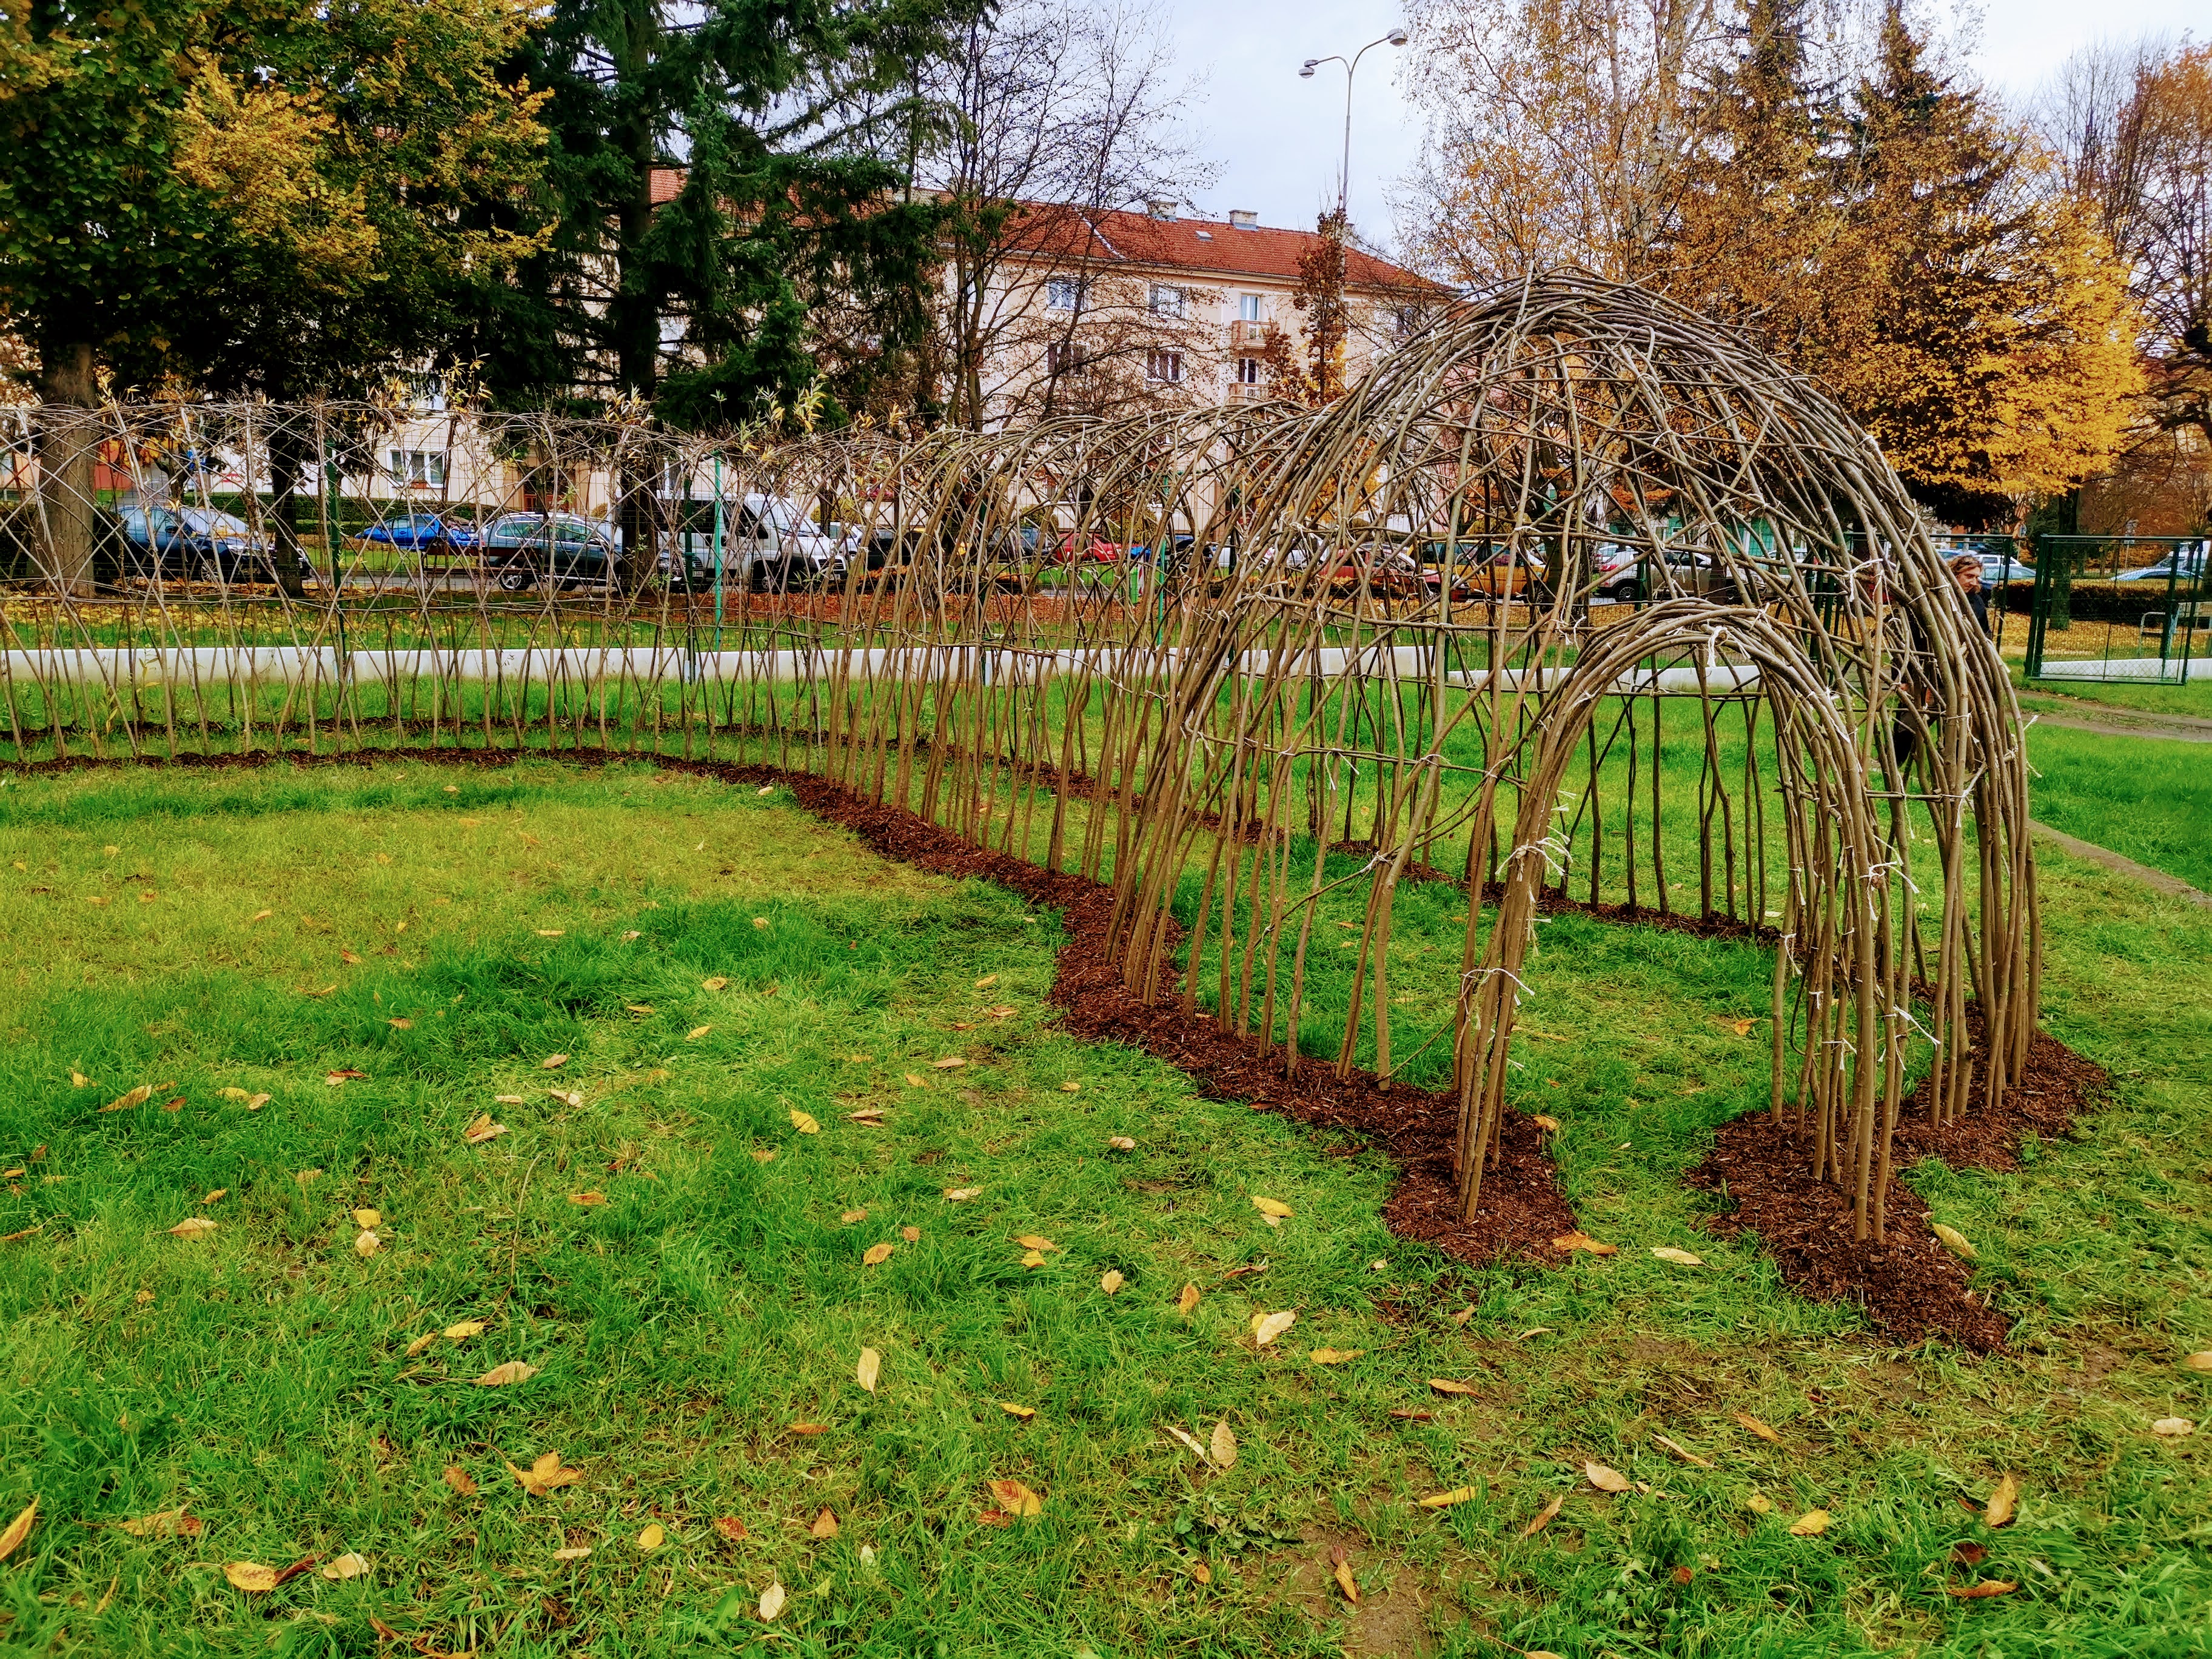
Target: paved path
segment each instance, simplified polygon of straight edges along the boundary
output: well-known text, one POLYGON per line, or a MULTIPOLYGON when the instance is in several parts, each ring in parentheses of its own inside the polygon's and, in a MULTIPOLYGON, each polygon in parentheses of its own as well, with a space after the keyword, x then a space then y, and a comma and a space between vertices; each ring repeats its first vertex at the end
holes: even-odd
POLYGON ((2109 736, 2155 738, 2159 740, 2212 743, 2212 719, 2141 711, 2070 700, 2054 708, 2032 693, 2022 696, 2022 709, 2036 723, 2109 736))
POLYGON ((2180 898, 2204 908, 2212 908, 2212 896, 2164 872, 2138 863, 2103 847, 2076 838, 2032 819, 2028 826, 2033 835, 2048 842, 2072 855, 2118 873, 2140 881, 2164 896, 2180 898))

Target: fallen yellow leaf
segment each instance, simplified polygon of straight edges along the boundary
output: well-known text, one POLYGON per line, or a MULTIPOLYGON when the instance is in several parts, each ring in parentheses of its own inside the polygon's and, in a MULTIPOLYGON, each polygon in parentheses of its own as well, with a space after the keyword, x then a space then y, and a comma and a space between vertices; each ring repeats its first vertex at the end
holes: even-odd
POLYGON ((1558 1120, 1546 1115, 1539 1114, 1531 1114, 1531 1120, 1537 1127, 1549 1133, 1558 1133, 1561 1127, 1558 1120))
POLYGON ((1624 1492, 1631 1489, 1632 1484, 1626 1477, 1610 1467, 1593 1462, 1585 1462, 1583 1467, 1583 1474, 1591 1485, 1600 1490, 1613 1493, 1624 1492))
POLYGON ((1664 1435, 1654 1434, 1653 1442, 1687 1462, 1698 1467, 1709 1468, 1714 1467, 1711 1462, 1692 1452, 1678 1443, 1664 1435))
POLYGON ((963 1057, 945 1057, 935 1060, 932 1063, 935 1069, 945 1070, 956 1069, 966 1066, 969 1063, 963 1057))
POLYGON ((457 1322, 444 1328, 441 1334, 447 1339, 458 1342, 482 1334, 487 1328, 486 1322, 473 1320, 457 1322))
POLYGON ((373 1208, 356 1208, 351 1214, 357 1226, 364 1228, 374 1228, 380 1224, 380 1212, 373 1208))
POLYGON ((538 1368, 521 1361, 509 1361, 492 1368, 474 1380, 477 1386, 503 1386, 522 1382, 537 1374, 538 1368))
POLYGON ((1210 1437, 1209 1450, 1212 1462, 1218 1468, 1226 1468, 1234 1465, 1237 1457, 1238 1442, 1226 1420, 1216 1423, 1210 1437))
POLYGON ((2193 1433, 2196 1426, 2192 1420, 2176 1417, 2168 1417, 2154 1421, 2150 1425, 2151 1432, 2162 1437, 2172 1438, 2185 1437, 2193 1433))
POLYGON ((204 1529, 204 1523, 200 1518, 190 1515, 184 1507, 172 1510, 158 1512, 146 1516, 117 1523, 118 1528, 133 1536, 161 1538, 174 1537, 195 1537, 204 1529))
POLYGON ((1472 1500, 1475 1496, 1474 1489, 1468 1486, 1445 1492, 1425 1496, 1417 1500, 1421 1507, 1437 1509, 1452 1506, 1472 1500))
POLYGON ((1312 1363, 1325 1365, 1342 1364, 1362 1356, 1365 1351, 1359 1349, 1340 1349, 1323 1347, 1310 1351, 1310 1358, 1312 1363))
POLYGON ((1735 1413, 1735 1420, 1759 1437, 1774 1443, 1782 1443, 1782 1437, 1775 1429, 1751 1414, 1740 1411, 1735 1413))
POLYGON ((712 1030, 714 1027, 712 1023, 708 1023, 691 1029, 687 1035, 686 1041, 696 1041, 712 1030))
POLYGON ((1566 1493, 1556 1493, 1523 1528, 1520 1535, 1524 1539, 1533 1536, 1550 1523, 1560 1512, 1565 1501, 1566 1493))
POLYGON ((2191 1353, 2185 1357, 2181 1363, 2186 1368, 2203 1372, 2212 1372, 2212 1351, 2203 1351, 2191 1353))
POLYGON ((1253 1327, 1255 1346, 1263 1347, 1271 1344, 1291 1328, 1297 1317, 1295 1310, 1283 1310, 1273 1313, 1254 1315, 1253 1327))
POLYGON ((568 1201, 573 1205, 587 1207, 604 1206, 607 1200, 605 1193, 596 1188, 568 1194, 568 1201))
POLYGON ((702 981, 702 989, 710 992, 718 992, 726 988, 729 981, 726 976, 717 975, 709 978, 702 981))
POLYGON ((1010 1401, 1000 1401, 1000 1406, 1003 1411, 1020 1420, 1026 1421, 1034 1418, 1036 1413, 1035 1408, 1010 1401))
POLYGON ((1016 1237, 1015 1242, 1032 1250, 1043 1251, 1054 1251, 1060 1248, 1052 1241, 1036 1234, 1025 1234, 1016 1237))
POLYGON ((197 1237, 216 1230, 218 1224, 204 1217, 188 1217, 168 1230, 173 1235, 185 1238, 197 1237))
POLYGON ((1333 1578, 1347 1601, 1355 1604, 1360 1600, 1359 1591, 1345 1551, 1340 1545, 1332 1550, 1333 1578))
POLYGON ((1203 1561, 1192 1563, 1189 1571, 1194 1580, 1202 1586, 1211 1585, 1212 1577, 1209 1565, 1203 1561))
POLYGON ((1825 1532, 1831 1518, 1829 1513, 1823 1510, 1815 1509, 1806 1513, 1789 1527, 1790 1534, 1796 1536, 1818 1536, 1825 1532))
POLYGON ((278 1569, 248 1562, 231 1562, 224 1564, 223 1570, 227 1580, 234 1587, 246 1592, 258 1594, 272 1591, 277 1587, 279 1577, 278 1569))
POLYGON ((220 1200, 227 1195, 228 1188, 219 1188, 210 1189, 202 1200, 203 1205, 211 1205, 220 1200))
MULTIPOLYGON (((773 1622, 779 1615, 785 1605, 787 1597, 784 1588, 779 1581, 773 1581, 761 1594, 757 1606, 759 1617, 765 1622, 773 1622)), ((766 925, 763 921, 756 925, 766 925)))
POLYGON ((2008 1526, 2014 1517, 2019 1491, 2018 1482, 2012 1474, 2007 1474, 2002 1479, 1988 1501, 1984 1516, 1984 1523, 1992 1529, 2008 1526))
POLYGON ((841 1215, 841 1224, 851 1224, 866 1218, 867 1210, 864 1207, 843 1211, 841 1215))
POLYGON ((1100 1288, 1107 1296, 1115 1294, 1126 1282, 1122 1274, 1117 1270, 1109 1270, 1100 1279, 1100 1288))
POLYGON ((665 1540, 665 1535, 663 1527, 659 1522, 650 1522, 641 1529, 636 1539, 636 1547, 641 1552, 649 1553, 659 1549, 665 1540))
POLYGON ((1450 1379, 1431 1377, 1427 1380, 1427 1384, 1434 1392, 1452 1395, 1470 1395, 1479 1391, 1475 1386, 1450 1379))
POLYGON ((417 1336, 409 1342, 404 1351, 406 1357, 413 1358, 428 1349, 437 1339, 437 1332, 428 1332, 417 1336))
POLYGON ((856 1370, 856 1380, 860 1387, 872 1394, 875 1391, 880 1371, 881 1356, 878 1351, 872 1346, 863 1346, 860 1352, 856 1370))
POLYGON ((889 1259, 894 1252, 894 1245, 886 1240, 870 1246, 864 1254, 862 1260, 865 1266, 879 1265, 889 1259))
POLYGON ((1108 1145, 1110 1151, 1127 1152, 1135 1150, 1136 1143, 1133 1139, 1125 1136, 1114 1136, 1109 1138, 1108 1145))
POLYGON ((826 1505, 820 1508, 809 1529, 811 1535, 818 1540, 833 1539, 839 1534, 839 1525, 833 1511, 826 1505))
POLYGON ((552 1559, 558 1561, 573 1561, 588 1558, 592 1553, 591 1547, 564 1547, 553 1552, 552 1559))
POLYGON ((1986 1580, 1969 1586, 1959 1587, 1946 1586, 1946 1594, 1960 1599, 1978 1599, 2010 1594, 2018 1589, 2017 1583, 2012 1581, 1986 1580))
POLYGON ((1618 1253, 1618 1246, 1598 1242, 1578 1230, 1552 1240, 1553 1249, 1566 1253, 1581 1251, 1598 1255, 1611 1255, 1618 1253))
POLYGON ((152 1086, 142 1085, 128 1091, 99 1109, 102 1113, 112 1113, 143 1104, 153 1093, 152 1086))
POLYGON ((3 1531, 0 1531, 0 1559, 3 1559, 21 1545, 31 1531, 36 1520, 40 1500, 34 1494, 27 1505, 13 1519, 3 1531))
POLYGON ((1977 1252, 1973 1245, 1959 1231, 1944 1224, 1937 1223, 1933 1224, 1932 1231, 1938 1240, 1955 1255, 1962 1260, 1970 1261, 1977 1259, 1977 1252))
POLYGON ((328 1580, 343 1581, 363 1576, 371 1571, 372 1565, 368 1559, 356 1553, 350 1552, 338 1557, 320 1569, 320 1576, 328 1580))
POLYGON ((1047 1258, 1040 1252, 1033 1249, 1025 1252, 1021 1259, 1023 1266, 1033 1268, 1045 1265, 1047 1258))
POLYGON ((547 1496, 555 1489, 576 1483, 582 1479, 581 1470, 572 1468, 562 1468, 558 1452, 548 1452, 537 1458, 529 1470, 524 1470, 509 1462, 505 1466, 532 1496, 547 1496))
POLYGON ((1272 1221, 1290 1218, 1293 1213, 1291 1208, 1279 1200, 1269 1197, 1254 1196, 1251 1200, 1253 1206, 1263 1215, 1272 1221))
POLYGON ((481 1114, 466 1127, 464 1132, 465 1141, 470 1144, 480 1144, 507 1133, 507 1126, 494 1121, 489 1113, 481 1114))
POLYGON ((944 1190, 944 1196, 946 1200, 953 1202, 964 1202, 979 1195, 982 1190, 980 1187, 964 1187, 944 1190))
POLYGON ((911 1087, 926 1087, 926 1079, 917 1074, 908 1073, 903 1074, 905 1083, 911 1087))
POLYGON ((354 1243, 355 1252, 364 1258, 374 1254, 380 1248, 381 1242, 379 1236, 374 1231, 364 1228, 358 1233, 354 1243))
POLYGON ((1040 1496, 1020 1481, 1012 1480, 993 1480, 988 1483, 988 1489, 1002 1510, 1008 1516, 1024 1518, 1034 1518, 1041 1514, 1042 1500, 1040 1496))
POLYGON ((1079 1092, 1082 1086, 1080 1082, 1072 1080, 1063 1083, 1060 1086, 1060 1091, 1073 1093, 1079 1092))
POLYGON ((1674 1264, 1692 1267, 1703 1267, 1707 1265, 1702 1258, 1688 1251, 1670 1246, 1653 1247, 1651 1253, 1656 1258, 1674 1264))
POLYGON ((1771 1513, 1774 1509, 1773 1503, 1761 1493, 1754 1492, 1747 1498, 1747 1505, 1755 1513, 1762 1515, 1771 1513))
POLYGON ((802 1133, 811 1135, 818 1134, 820 1127, 818 1121, 809 1114, 796 1109, 791 1109, 789 1112, 790 1120, 794 1128, 802 1133))
POLYGON ((1201 1294, 1199 1289, 1194 1282, 1187 1282, 1178 1296, 1176 1304, 1178 1310, 1186 1316, 1191 1314, 1200 1304, 1201 1294))

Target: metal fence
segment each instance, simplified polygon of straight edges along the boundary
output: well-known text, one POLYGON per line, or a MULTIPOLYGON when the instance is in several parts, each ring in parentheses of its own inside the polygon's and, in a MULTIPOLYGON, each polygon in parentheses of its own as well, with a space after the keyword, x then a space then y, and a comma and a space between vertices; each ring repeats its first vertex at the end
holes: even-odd
POLYGON ((2029 678, 2181 684, 2206 670, 2212 641, 2212 572, 2208 572, 2208 540, 2203 538, 2045 536, 2038 538, 2025 669, 2029 678))

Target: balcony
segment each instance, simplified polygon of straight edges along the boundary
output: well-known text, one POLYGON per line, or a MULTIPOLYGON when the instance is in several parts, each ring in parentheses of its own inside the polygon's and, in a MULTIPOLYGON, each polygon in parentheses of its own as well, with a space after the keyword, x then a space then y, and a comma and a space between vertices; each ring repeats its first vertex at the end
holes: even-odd
POLYGON ((1230 343, 1232 348, 1245 348, 1256 349, 1264 347, 1266 342, 1267 325, 1263 322, 1238 319, 1230 324, 1230 343))
POLYGON ((1263 384, 1243 383, 1231 383, 1227 389, 1227 401, 1233 404, 1255 404, 1267 401, 1270 390, 1263 384))

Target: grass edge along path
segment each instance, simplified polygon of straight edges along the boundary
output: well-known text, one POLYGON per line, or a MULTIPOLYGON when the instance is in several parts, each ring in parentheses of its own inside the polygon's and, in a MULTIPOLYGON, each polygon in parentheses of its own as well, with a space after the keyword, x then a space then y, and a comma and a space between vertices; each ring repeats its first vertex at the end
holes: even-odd
MULTIPOLYGON (((978 847, 905 808, 866 799, 819 775, 769 764, 731 763, 578 747, 556 757, 589 769, 623 760, 733 785, 784 787, 809 814, 849 832, 876 854, 944 877, 990 880, 1030 903, 1062 911, 1066 932, 1049 998, 1073 1036, 1127 1042, 1179 1068, 1203 1094, 1352 1134, 1385 1152, 1400 1170, 1381 1218, 1389 1231, 1473 1266, 1516 1258, 1556 1266, 1578 1228, 1558 1182, 1542 1123, 1519 1110, 1507 1112, 1498 1169, 1486 1173, 1481 1210, 1472 1223, 1458 1215, 1450 1158, 1458 1105, 1451 1094, 1388 1081, 1360 1069, 1344 1078, 1308 1056, 1291 1075, 1278 1055, 1167 999, 1148 1005, 1128 990, 1103 949, 1112 894, 1105 884, 978 847)), ((1839 1194, 1811 1178, 1802 1150, 1763 1112, 1753 1110, 1720 1127, 1713 1152, 1684 1178, 1723 1206, 1709 1224, 1722 1237, 1752 1231, 1795 1292, 1814 1301, 1854 1303, 1892 1340, 1909 1342, 1939 1334, 1979 1354, 2002 1350, 2008 1323, 1972 1295, 1968 1268, 1929 1231, 1926 1205, 1903 1180, 1904 1164, 1890 1174, 1888 1206, 1899 1224, 1887 1246, 1851 1242, 1839 1194)), ((1990 1129, 1971 1147, 1929 1147, 1955 1167, 2004 1166, 2021 1128, 2057 1133, 2103 1089, 2103 1073, 2040 1031, 2035 1054, 2063 1101, 1990 1129)), ((174 758, 68 757, 5 768, 31 775, 140 767, 208 770, 257 769, 277 762, 326 767, 358 763, 359 755, 305 756, 272 750, 174 758)), ((380 750, 375 759, 492 769, 543 756, 536 750, 380 750)), ((1618 923, 1662 920, 1621 906, 1587 906, 1559 894, 1542 908, 1571 908, 1618 923)), ((1667 919, 1692 933, 1706 930, 1693 918, 1667 919)))

